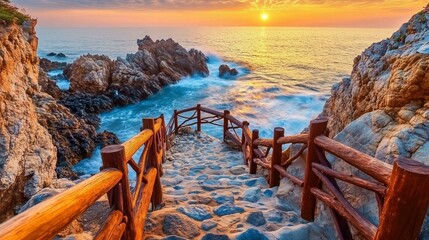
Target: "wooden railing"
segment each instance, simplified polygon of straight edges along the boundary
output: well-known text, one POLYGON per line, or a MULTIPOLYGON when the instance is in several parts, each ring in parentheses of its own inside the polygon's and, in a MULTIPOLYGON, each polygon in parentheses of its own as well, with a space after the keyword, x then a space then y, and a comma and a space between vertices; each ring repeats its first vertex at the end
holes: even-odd
POLYGON ((219 112, 199 106, 174 112, 173 116, 168 126, 168 136, 179 132, 179 128, 196 125, 199 132, 203 124, 211 124, 223 127, 224 141, 232 143, 241 148, 243 153, 244 163, 249 165, 250 173, 255 174, 258 166, 270 170, 269 181, 270 187, 279 186, 281 178, 287 178, 293 183, 303 188, 303 192, 301 204, 301 215, 304 220, 314 221, 317 198, 330 208, 333 220, 339 239, 352 239, 349 223, 364 237, 368 239, 399 239, 415 239, 419 236, 429 205, 429 167, 410 159, 398 158, 393 166, 340 143, 325 136, 327 119, 316 119, 311 122, 309 133, 290 136, 284 136, 284 128, 274 128, 273 139, 260 139, 258 130, 251 131, 248 122, 242 122, 231 116, 230 111, 219 112), (336 180, 374 192, 379 210, 379 226, 374 225, 354 208, 343 194, 336 180), (364 179, 334 170, 326 156, 326 151, 361 171, 374 180, 364 179), (300 179, 287 171, 289 166, 303 155, 306 150, 304 179, 300 179), (284 144, 300 144, 302 148, 295 154, 283 154, 283 148, 284 144), (223 125, 215 123, 223 119, 223 125), (272 148, 271 161, 268 156, 272 148), (185 117, 184 113, 192 113, 185 117))
POLYGON ((166 145, 166 129, 163 116, 156 119, 143 119, 143 130, 136 136, 121 145, 108 146, 102 150, 103 166, 100 173, 89 178, 69 189, 43 202, 12 218, 0 225, 0 239, 14 240, 25 239, 51 239, 91 206, 100 198, 107 193, 111 209, 108 217, 94 239, 143 239, 144 224, 150 203, 153 210, 162 207, 162 189, 160 178, 166 145), (136 173, 135 183, 131 186, 128 171, 128 164, 136 173), (141 148, 143 148, 142 153, 137 162, 132 157, 141 148))

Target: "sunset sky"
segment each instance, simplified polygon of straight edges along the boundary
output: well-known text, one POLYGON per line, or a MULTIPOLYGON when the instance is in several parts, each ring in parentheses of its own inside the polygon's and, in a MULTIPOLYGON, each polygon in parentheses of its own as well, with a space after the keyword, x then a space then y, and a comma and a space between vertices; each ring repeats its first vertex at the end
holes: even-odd
POLYGON ((342 27, 397 27, 429 3, 423 0, 264 0, 130 0, 11 0, 15 5, 24 9, 39 21, 39 26, 56 27, 129 27, 152 26, 284 26, 342 27))

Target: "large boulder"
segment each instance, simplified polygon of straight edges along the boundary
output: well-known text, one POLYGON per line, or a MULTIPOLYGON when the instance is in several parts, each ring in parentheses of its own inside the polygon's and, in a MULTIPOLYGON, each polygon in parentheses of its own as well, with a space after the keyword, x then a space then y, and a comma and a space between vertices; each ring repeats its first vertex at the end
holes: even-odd
POLYGON ((228 79, 234 77, 238 75, 238 71, 234 68, 231 69, 228 65, 224 64, 221 64, 219 68, 219 77, 222 78, 228 79))
POLYGON ((92 55, 88 54, 80 57, 71 65, 71 74, 69 78, 71 83, 70 90, 73 92, 80 92, 94 94, 98 95, 104 93, 110 85, 112 68, 113 68, 113 61, 109 57, 102 55, 92 55))

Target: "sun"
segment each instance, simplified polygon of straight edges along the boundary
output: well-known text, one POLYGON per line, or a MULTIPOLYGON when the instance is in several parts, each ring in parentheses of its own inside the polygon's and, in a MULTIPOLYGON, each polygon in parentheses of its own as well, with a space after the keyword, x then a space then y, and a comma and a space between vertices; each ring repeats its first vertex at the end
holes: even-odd
POLYGON ((262 21, 267 21, 269 19, 269 15, 266 13, 261 13, 261 15, 260 16, 262 21))

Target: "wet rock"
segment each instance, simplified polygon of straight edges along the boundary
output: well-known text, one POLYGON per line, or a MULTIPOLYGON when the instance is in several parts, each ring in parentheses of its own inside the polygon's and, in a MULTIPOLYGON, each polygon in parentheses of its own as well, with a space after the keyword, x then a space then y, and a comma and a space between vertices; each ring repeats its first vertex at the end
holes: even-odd
POLYGON ((39 61, 39 65, 42 70, 43 68, 43 71, 48 72, 54 70, 64 70, 68 65, 67 63, 63 62, 52 61, 48 59, 44 58, 40 58, 39 61))
POLYGON ((113 133, 105 130, 101 133, 99 133, 98 132, 96 141, 98 145, 100 145, 101 148, 111 145, 119 144, 120 142, 117 136, 113 133))
POLYGON ((200 221, 206 220, 212 218, 212 216, 208 207, 204 205, 192 205, 188 206, 183 206, 178 208, 178 211, 182 213, 195 220, 200 221))
POLYGON ((262 212, 253 212, 249 214, 246 220, 246 222, 255 226, 261 226, 267 223, 264 216, 262 212))
POLYGON ((242 207, 236 206, 232 203, 228 202, 226 202, 214 210, 214 213, 219 216, 222 216, 229 215, 237 213, 243 213, 244 211, 244 209, 242 207))
POLYGON ((224 64, 219 67, 219 77, 222 78, 226 78, 226 79, 237 76, 238 75, 238 71, 234 68, 231 69, 228 65, 227 65, 224 64))
POLYGON ((257 229, 251 228, 242 233, 238 235, 236 239, 239 240, 268 240, 269 238, 257 229))
POLYGON ((56 53, 52 52, 48 54, 47 55, 47 56, 52 57, 58 55, 56 53))
POLYGON ((58 53, 56 56, 59 58, 66 58, 67 56, 63 53, 58 53))
POLYGON ((185 217, 178 214, 169 214, 165 216, 163 223, 163 230, 164 234, 171 235, 176 235, 181 237, 188 238, 188 239, 196 237, 200 235, 200 231, 198 227, 190 220, 185 217))

